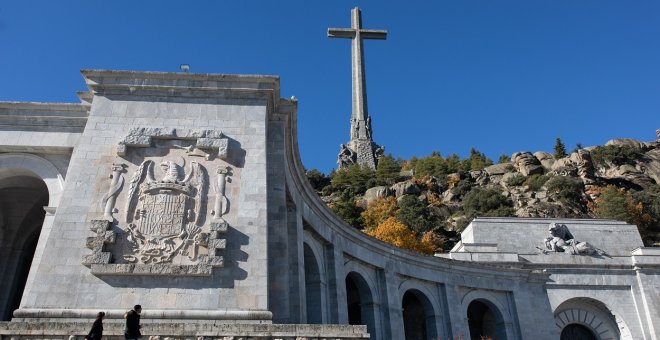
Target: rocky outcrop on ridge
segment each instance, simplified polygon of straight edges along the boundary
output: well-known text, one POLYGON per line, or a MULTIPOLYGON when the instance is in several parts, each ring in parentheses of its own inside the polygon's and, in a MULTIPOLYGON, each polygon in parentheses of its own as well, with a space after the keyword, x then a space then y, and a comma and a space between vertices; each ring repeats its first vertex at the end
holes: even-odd
MULTIPOLYGON (((509 206, 491 213, 522 217, 547 217, 584 218, 601 217, 593 207, 604 187, 614 187, 635 197, 642 197, 631 203, 648 224, 641 232, 647 245, 660 246, 660 129, 658 129, 658 140, 647 142, 630 139, 612 139, 602 146, 593 146, 575 150, 565 157, 557 158, 552 154, 540 151, 535 152, 523 151, 512 154, 509 161, 475 170, 436 176, 417 176, 414 168, 401 176, 396 183, 369 187, 365 193, 354 197, 358 205, 365 209, 369 203, 381 197, 395 196, 399 201, 404 195, 413 195, 426 204, 429 212, 436 222, 435 230, 444 230, 455 235, 476 215, 485 213, 473 208, 476 192, 482 195, 498 193, 506 198, 509 206)), ((331 205, 338 195, 326 193, 323 199, 331 205)))

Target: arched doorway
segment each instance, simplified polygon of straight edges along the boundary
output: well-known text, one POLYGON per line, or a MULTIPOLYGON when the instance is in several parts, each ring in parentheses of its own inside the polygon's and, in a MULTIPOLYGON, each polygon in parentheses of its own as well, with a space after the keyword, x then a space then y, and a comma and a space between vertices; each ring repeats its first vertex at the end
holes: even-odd
POLYGON ((598 340, 592 331, 587 327, 580 324, 568 324, 561 332, 560 340, 598 340))
POLYGON ((554 313, 555 323, 561 332, 560 340, 585 339, 610 340, 629 340, 633 339, 630 330, 627 325, 621 317, 615 315, 604 303, 595 299, 586 297, 576 297, 563 302, 556 308, 554 313))
POLYGON ((348 321, 350 325, 367 325, 368 332, 373 335, 376 334, 375 319, 375 311, 373 297, 371 290, 365 279, 359 274, 355 272, 352 272, 347 275, 346 280, 347 311, 348 315, 348 321))
POLYGON ((323 324, 322 309, 322 280, 317 260, 315 255, 309 245, 305 243, 304 246, 304 259, 305 281, 306 307, 307 323, 312 324, 323 324))
POLYGON ((470 339, 473 340, 489 339, 506 340, 506 330, 501 313, 493 304, 486 300, 473 300, 468 306, 467 313, 468 323, 470 334, 470 339))
POLYGON ((435 326, 435 314, 431 303, 426 296, 421 291, 414 289, 410 289, 403 294, 402 303, 402 309, 405 339, 408 340, 423 340, 437 338, 437 332, 435 326))
POLYGON ((45 215, 43 207, 49 204, 49 193, 45 182, 32 172, 22 169, 0 168, 0 277, 4 278, 3 283, 0 287, 0 320, 10 320, 13 311, 18 308, 21 300, 45 215))

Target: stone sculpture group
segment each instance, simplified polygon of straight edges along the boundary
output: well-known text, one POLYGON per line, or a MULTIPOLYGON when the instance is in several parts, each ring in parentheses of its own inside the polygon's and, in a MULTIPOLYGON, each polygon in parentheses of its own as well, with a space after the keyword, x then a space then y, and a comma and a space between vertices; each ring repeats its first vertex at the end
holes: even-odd
POLYGON ((547 237, 544 242, 546 248, 545 253, 547 249, 551 252, 557 252, 572 255, 606 255, 603 251, 586 242, 576 241, 566 225, 554 222, 549 225, 548 230, 551 236, 547 237))

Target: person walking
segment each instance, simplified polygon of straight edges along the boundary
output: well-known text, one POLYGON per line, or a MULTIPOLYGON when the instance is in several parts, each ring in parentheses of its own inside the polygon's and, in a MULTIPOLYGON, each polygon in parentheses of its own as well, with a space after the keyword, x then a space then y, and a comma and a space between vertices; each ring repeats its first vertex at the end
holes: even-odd
POLYGON ((103 312, 98 312, 95 320, 90 331, 89 332, 85 337, 85 339, 90 340, 100 340, 102 339, 103 331, 103 324, 102 322, 105 317, 105 313, 103 312))
POLYGON ((125 315, 126 322, 125 333, 125 340, 136 340, 141 337, 140 327, 141 329, 140 320, 140 314, 142 309, 141 305, 135 305, 132 310, 128 311, 125 315))

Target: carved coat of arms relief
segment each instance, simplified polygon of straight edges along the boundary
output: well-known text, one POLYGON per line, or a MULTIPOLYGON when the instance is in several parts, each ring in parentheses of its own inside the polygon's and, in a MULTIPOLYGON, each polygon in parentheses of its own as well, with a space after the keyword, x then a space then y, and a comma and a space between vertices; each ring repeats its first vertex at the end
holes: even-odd
POLYGON ((165 174, 162 178, 156 179, 154 175, 155 162, 151 160, 145 160, 134 173, 129 186, 125 214, 125 220, 127 224, 128 240, 134 253, 124 255, 125 260, 132 263, 169 263, 177 254, 188 256, 190 260, 196 260, 200 247, 207 245, 208 233, 201 232, 200 215, 202 200, 202 192, 206 185, 203 171, 200 164, 192 160, 183 179, 180 174, 186 164, 178 164, 171 160, 164 161, 159 164, 165 174))
POLYGON ((225 194, 226 181, 231 173, 226 161, 228 140, 221 133, 207 130, 201 131, 141 128, 132 130, 118 145, 117 154, 127 160, 129 164, 112 164, 109 189, 99 202, 105 218, 92 221, 92 230, 96 235, 87 239, 87 246, 93 253, 83 258, 83 263, 91 268, 93 273, 99 275, 182 275, 209 276, 213 267, 223 267, 224 260, 220 253, 226 247, 223 235, 228 226, 223 217, 228 211, 229 201, 225 194), (212 173, 208 171, 207 167, 215 167, 216 171, 212 173), (127 173, 128 180, 123 179, 125 169, 127 173))

